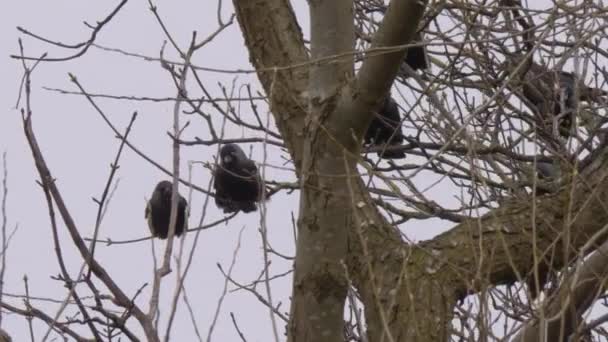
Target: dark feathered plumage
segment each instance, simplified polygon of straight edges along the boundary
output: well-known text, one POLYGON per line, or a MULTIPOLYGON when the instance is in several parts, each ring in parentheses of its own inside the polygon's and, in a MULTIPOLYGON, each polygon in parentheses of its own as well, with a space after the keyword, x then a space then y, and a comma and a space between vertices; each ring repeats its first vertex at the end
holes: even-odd
MULTIPOLYGON (((540 126, 552 132, 554 118, 557 117, 558 129, 560 135, 564 137, 570 136, 575 118, 577 101, 597 102, 608 93, 603 90, 586 86, 582 80, 576 81, 574 74, 568 72, 552 70, 528 59, 520 70, 518 77, 521 82, 510 82, 509 86, 524 100, 531 105, 539 120, 540 126), (575 95, 575 88, 578 88, 578 99, 575 95)), ((505 64, 507 72, 512 73, 518 65, 525 61, 524 56, 511 56, 509 61, 505 64)))
POLYGON ((559 186, 559 179, 561 175, 560 170, 558 166, 551 162, 546 162, 538 161, 536 164, 536 171, 539 182, 540 181, 537 185, 536 192, 537 195, 542 195, 553 192, 557 190, 559 186))
POLYGON ((560 173, 557 167, 552 163, 548 162, 544 162, 538 161, 536 164, 536 168, 539 179, 546 180, 556 180, 560 177, 560 173))
POLYGON ((218 207, 223 209, 224 213, 237 212, 240 210, 246 213, 252 212, 257 210, 256 202, 260 201, 262 193, 262 183, 255 163, 247 157, 241 148, 235 144, 226 144, 220 148, 220 163, 216 166, 215 171, 214 187, 216 192, 215 201, 218 207))
MULTIPOLYGON (((428 68, 428 64, 426 50, 424 46, 418 46, 412 47, 407 49, 407 53, 405 59, 405 63, 409 65, 413 70, 426 69, 428 68)), ((412 41, 413 44, 422 43, 422 36, 419 32, 412 41)))
MULTIPOLYGON (((401 122, 398 104, 388 95, 378 113, 373 113, 375 114, 365 136, 365 144, 378 146, 391 145, 400 145, 403 143, 404 137, 401 131, 401 122)), ((402 151, 393 151, 387 150, 383 152, 378 152, 379 157, 387 159, 396 159, 405 158, 405 153, 402 151)))
MULTIPOLYGON (((145 210, 145 214, 152 236, 162 239, 166 239, 168 236, 171 208, 172 188, 172 183, 168 181, 161 181, 156 186, 151 198, 148 202, 145 210)), ((186 212, 187 202, 185 198, 178 194, 179 200, 177 208, 177 217, 175 231, 175 236, 180 236, 187 227, 186 212)))

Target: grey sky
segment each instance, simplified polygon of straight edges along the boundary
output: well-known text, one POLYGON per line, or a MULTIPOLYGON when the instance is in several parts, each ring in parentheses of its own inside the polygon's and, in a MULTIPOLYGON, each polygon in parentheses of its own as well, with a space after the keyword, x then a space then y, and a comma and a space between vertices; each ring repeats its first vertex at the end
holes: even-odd
MULTIPOLYGON (((100 196, 119 142, 90 105, 81 96, 67 96, 43 90, 42 86, 76 90, 66 74, 72 71, 90 92, 155 97, 174 97, 176 92, 169 76, 159 65, 92 48, 83 58, 67 63, 45 63, 33 74, 33 92, 34 128, 52 171, 81 232, 86 236, 91 236, 97 207, 91 198, 100 196)), ((49 278, 59 273, 54 252, 44 196, 35 182, 38 178, 22 130, 19 112, 14 109, 22 70, 19 63, 6 55, 18 52, 16 25, 69 44, 87 39, 89 30, 81 22, 101 20, 117 2, 37 1, 12 2, 1 21, 0 39, 5 57, 0 65, 2 94, 0 102, 3 113, 0 129, 0 150, 7 151, 9 166, 9 226, 20 225, 10 245, 5 290, 11 294, 23 294, 23 275, 29 276, 31 296, 64 298, 65 290, 60 283, 49 278)), ((187 291, 194 309, 199 328, 205 336, 223 284, 223 279, 215 264, 219 263, 228 268, 240 228, 245 226, 241 249, 234 274, 236 280, 247 283, 255 279, 263 267, 258 214, 240 215, 228 224, 201 233, 194 264, 187 283, 187 291)), ((147 236, 148 230, 144 220, 144 205, 156 182, 167 177, 127 149, 120 163, 118 175, 120 182, 99 235, 118 241, 147 236)), ((166 133, 172 126, 172 103, 161 104, 107 100, 98 101, 115 125, 123 131, 133 111, 140 112, 131 136, 132 142, 153 159, 170 169, 171 145, 166 133)), ((157 57, 165 38, 145 1, 130 1, 116 18, 99 34, 99 44, 157 57)), ((99 245, 97 256, 126 292, 132 295, 144 283, 152 280, 151 244, 147 242, 107 247, 99 245)), ((228 313, 233 310, 243 332, 253 341, 268 341, 271 335, 268 313, 251 294, 241 291, 227 295, 214 337, 229 341, 237 338, 228 313)), ((205 37, 217 28, 216 7, 212 2, 174 1, 158 1, 159 12, 180 44, 186 48, 193 30, 197 30, 200 37, 205 37)), ((199 65, 227 69, 250 68, 238 26, 234 24, 193 60, 199 65)), ((289 255, 294 254, 290 212, 297 208, 295 194, 290 196, 278 195, 268 203, 270 239, 275 248, 289 255)), ((202 73, 206 85, 216 95, 221 95, 217 83, 222 82, 229 86, 235 76, 237 87, 255 80, 255 75, 229 75, 202 73)), ((211 161, 217 146, 182 148, 182 176, 187 177, 187 161, 211 161)), ((174 340, 191 340, 195 331, 182 304, 173 331, 174 340)), ((6 314, 3 326, 18 341, 27 339, 26 320, 6 314)), ((30 38, 24 38, 26 53, 35 56, 47 50, 51 56, 65 56, 71 52, 52 48, 30 38)), ((60 232, 67 261, 73 277, 81 264, 62 225, 60 232)), ((174 285, 175 272, 164 281, 160 310, 167 310, 174 285)), ((185 138, 206 137, 207 133, 199 118, 192 117, 185 138)), ((199 222, 204 196, 194 192, 190 225, 195 226, 199 222)), ((273 290, 276 302, 286 299, 290 289, 289 279, 276 281, 273 290)), ((195 165, 193 179, 199 186, 206 187, 210 177, 209 170, 195 165)), ((224 217, 211 200, 205 223, 224 217)), ((275 259, 271 268, 272 274, 289 270, 290 263, 275 259)), ((270 149, 271 164, 279 164, 279 149, 270 149)), ((242 131, 229 126, 227 136, 241 138, 242 131)), ((52 315, 54 306, 47 303, 34 303, 52 315)), ((35 326, 37 338, 47 329, 36 321, 35 326)), ((231 4, 225 2, 224 20, 232 13, 231 4)), ((253 157, 261 161, 262 148, 255 146, 253 157)), ((250 109, 243 104, 241 113, 248 117, 250 109)), ((141 296, 147 300, 151 286, 141 296)), ((187 197, 187 189, 182 186, 179 191, 187 197)), ((167 56, 175 57, 175 53, 167 48, 167 56)), ((288 311, 288 302, 281 306, 282 311, 288 311)), ((265 114, 265 105, 259 103, 261 113, 265 114)), ((22 306, 21 300, 12 300, 17 306, 22 306)))
MULTIPOLYGON (((0 42, 4 57, 0 62, 1 90, 0 151, 7 151, 9 172, 9 228, 19 227, 9 247, 5 291, 10 294, 23 294, 23 275, 29 276, 30 295, 64 300, 66 291, 62 283, 49 279, 59 273, 53 247, 46 204, 37 181, 38 177, 22 129, 20 113, 15 107, 22 70, 20 63, 7 57, 18 52, 17 37, 23 37, 26 55, 35 56, 47 51, 54 57, 67 56, 73 52, 55 48, 18 33, 16 25, 67 44, 88 40, 89 30, 81 23, 101 20, 116 5, 117 1, 44 1, 22 0, 10 2, 0 21, 0 42)), ((69 80, 67 72, 74 73, 89 92, 152 97, 175 97, 176 90, 168 74, 159 64, 92 48, 84 57, 65 63, 42 63, 33 75, 33 114, 34 128, 54 177, 83 236, 91 236, 97 207, 90 197, 99 197, 106 181, 119 141, 88 102, 81 96, 63 95, 43 89, 44 86, 75 91, 76 87, 69 80)), ((241 227, 245 227, 242 238, 242 244, 233 277, 244 284, 258 278, 263 266, 259 212, 245 215, 241 213, 229 223, 201 233, 186 287, 190 302, 194 307, 198 328, 206 335, 224 280, 215 263, 228 268, 241 227)), ((168 177, 126 148, 117 175, 120 181, 101 229, 100 237, 121 241, 149 235, 144 216, 145 202, 157 182, 168 177)), ((134 110, 140 113, 129 139, 143 152, 167 168, 171 167, 171 142, 166 132, 172 129, 172 104, 97 99, 98 103, 116 126, 123 132, 134 110)), ((99 35, 98 44, 156 57, 166 38, 144 0, 131 0, 117 16, 99 35)), ((146 241, 128 245, 98 246, 96 256, 125 291, 132 295, 146 282, 151 283, 153 270, 150 243, 146 241)), ((229 312, 234 312, 240 327, 250 341, 270 341, 272 337, 268 311, 249 292, 239 291, 227 295, 214 335, 217 341, 234 341, 239 339, 231 323, 229 312)), ((182 47, 187 47, 193 30, 197 30, 199 39, 208 35, 217 28, 215 1, 163 1, 154 2, 170 31, 182 47)), ((196 56, 193 63, 201 66, 225 69, 252 69, 236 22, 196 56)), ((280 193, 267 203, 270 244, 282 253, 294 255, 291 213, 297 218, 298 196, 296 192, 290 195, 280 193)), ((247 96, 242 86, 251 82, 258 91, 256 74, 226 74, 201 72, 205 85, 217 96, 221 96, 218 81, 228 86, 235 80, 237 96, 247 96)), ((218 146, 182 147, 181 176, 187 178, 187 161, 211 161, 218 146)), ((194 331, 185 306, 181 303, 173 330, 173 341, 193 341, 194 331)), ((292 278, 286 277, 272 283, 275 304, 282 301, 281 312, 288 312, 292 278)), ((18 341, 27 340, 27 323, 23 318, 4 314, 3 327, 18 341)), ((417 241, 437 234, 437 220, 429 220, 420 224, 406 225, 405 232, 417 241)), ((73 248, 66 230, 60 225, 62 246, 73 277, 82 261, 73 248)), ((183 138, 208 137, 207 128, 199 117, 182 115, 181 122, 191 121, 183 138)), ((197 225, 201 217, 204 195, 193 191, 189 226, 197 225)), ((175 270, 163 283, 161 310, 168 311, 175 280, 175 270)), ((211 172, 197 164, 194 168, 193 182, 206 188, 211 172)), ((268 149, 269 164, 290 168, 281 157, 287 156, 274 146, 268 149)), ((308 32, 306 1, 293 1, 303 30, 308 32)), ((281 273, 290 269, 292 263, 275 257, 272 261, 271 274, 281 273)), ((204 224, 222 218, 222 214, 210 200, 204 224)), ((292 173, 273 168, 268 170, 273 179, 294 180, 292 173)), ((229 124, 226 137, 236 138, 251 134, 229 124)), ((232 103, 243 117, 251 119, 251 109, 247 103, 232 103)), ((34 301, 35 306, 53 316, 56 305, 34 301)), ((140 298, 139 304, 146 310, 151 286, 147 286, 140 298)), ((261 163, 263 154, 262 145, 254 144, 253 158, 261 163)), ((223 19, 227 21, 232 11, 231 2, 224 1, 223 19)), ((35 320, 35 329, 38 339, 46 331, 46 327, 35 320)), ((176 61, 176 53, 167 45, 167 56, 176 61)), ((442 195, 438 200, 449 203, 456 197, 442 195)), ((258 110, 266 115, 267 106, 260 100, 258 110)), ((21 299, 10 299, 11 303, 23 308, 21 299)), ((195 234, 187 234, 187 245, 192 244, 195 234)), ((284 323, 279 320, 279 335, 283 337, 284 323)), ((188 197, 187 187, 180 186, 181 195, 188 197)), ((164 243, 155 241, 157 252, 164 243)), ((243 144, 244 150, 249 153, 250 144, 243 144)), ((431 184, 435 179, 427 178, 422 181, 431 184)), ((215 121, 218 129, 222 120, 218 117, 215 121)), ((208 112, 219 115, 207 106, 208 112)))

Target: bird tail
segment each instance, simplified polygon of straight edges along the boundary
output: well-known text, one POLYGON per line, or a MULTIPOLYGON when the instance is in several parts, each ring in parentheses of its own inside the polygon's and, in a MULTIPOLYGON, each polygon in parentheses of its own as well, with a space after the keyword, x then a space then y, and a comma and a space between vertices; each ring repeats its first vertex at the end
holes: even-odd
POLYGON ((597 98, 605 96, 608 96, 608 91, 604 90, 600 88, 590 88, 590 96, 593 100, 597 101, 597 98))
POLYGON ((424 47, 413 47, 408 49, 407 54, 405 58, 405 63, 409 65, 413 70, 428 69, 428 64, 426 54, 424 47))
POLYGON ((240 204, 240 208, 244 213, 248 213, 252 212, 257 211, 257 207, 255 203, 256 202, 244 202, 240 204))
POLYGON ((385 150, 383 151, 378 152, 378 156, 381 158, 386 159, 402 159, 406 157, 406 153, 400 150, 385 150))
MULTIPOLYGON (((413 70, 428 69, 428 59, 426 50, 425 46, 415 46, 407 49, 407 51, 405 59, 405 63, 410 66, 413 70)), ((421 32, 418 32, 412 41, 412 43, 419 43, 423 42, 423 37, 421 32)))

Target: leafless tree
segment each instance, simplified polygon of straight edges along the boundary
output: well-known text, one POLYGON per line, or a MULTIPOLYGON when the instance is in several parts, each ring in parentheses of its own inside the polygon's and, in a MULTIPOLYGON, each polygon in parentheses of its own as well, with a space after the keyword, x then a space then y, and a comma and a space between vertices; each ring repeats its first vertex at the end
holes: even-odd
MULTIPOLYGON (((173 177, 174 190, 180 182, 206 199, 202 218, 213 195, 208 185, 194 184, 180 174, 180 147, 198 145, 213 146, 228 142, 253 143, 267 153, 286 153, 286 165, 271 165, 259 159, 269 198, 283 192, 299 191, 299 202, 290 312, 285 314, 274 301, 269 284, 277 279, 267 271, 271 258, 293 259, 273 249, 267 238, 270 213, 261 205, 260 233, 264 244, 264 272, 251 284, 241 284, 222 268, 226 280, 218 308, 230 286, 251 292, 271 315, 275 341, 281 340, 280 327, 287 324, 287 341, 540 341, 605 340, 607 314, 591 320, 585 316, 593 308, 605 312, 608 216, 608 149, 606 139, 608 45, 604 23, 608 17, 601 1, 578 1, 526 3, 516 0, 443 1, 393 0, 388 4, 378 0, 309 0, 310 37, 304 35, 289 0, 233 0, 235 15, 226 20, 218 14, 218 29, 203 39, 193 33, 189 46, 181 48, 152 2, 149 7, 169 41, 157 58, 95 44, 96 36, 124 6, 125 0, 92 28, 90 39, 72 46, 20 29, 29 44, 40 42, 72 51, 66 56, 30 56, 24 48, 12 57, 23 62, 24 78, 22 108, 24 131, 31 148, 55 235, 61 218, 82 258, 83 268, 76 279, 63 269, 60 278, 69 290, 65 301, 79 310, 72 320, 59 320, 26 303, 23 309, 2 300, 3 309, 44 321, 55 333, 78 340, 106 340, 118 335, 131 340, 169 341, 176 305, 189 304, 182 286, 194 251, 175 250, 172 227, 165 250, 156 268, 147 310, 133 300, 140 294, 123 291, 95 256, 95 246, 104 241, 95 234, 88 242, 78 231, 37 142, 33 124, 36 102, 30 91, 36 64, 77 59, 93 48, 160 63, 176 87, 176 96, 163 99, 93 93, 75 76, 70 77, 75 89, 55 89, 56 93, 82 95, 119 137, 119 149, 100 199, 97 225, 102 220, 122 151, 125 146, 173 177), (173 165, 169 170, 142 153, 128 137, 137 115, 124 130, 114 126, 97 102, 101 98, 134 101, 170 101, 174 104, 172 133, 173 165), (198 65, 196 57, 212 39, 218 39, 235 18, 239 25, 260 87, 247 85, 247 97, 241 98, 226 90, 223 98, 213 97, 201 74, 210 70, 198 65), (406 152, 405 161, 378 161, 375 153, 386 146, 362 146, 364 133, 390 90, 403 112, 404 145, 389 147, 406 152), (178 282, 168 310, 168 327, 158 326, 159 286, 171 269, 172 255, 177 255, 178 282), (415 72, 402 63, 409 47, 425 46, 432 66, 415 72), (445 231, 427 241, 414 241, 412 232, 432 225, 445 231), (205 135, 188 132, 184 115, 207 125, 205 135), (247 133, 241 138, 224 136, 224 125, 240 126, 247 133), (240 101, 250 106, 252 115, 241 116, 231 104, 240 101), (275 179, 275 169, 289 170, 292 180, 275 179), (165 57, 166 48, 178 53, 179 62, 165 57), (257 108, 267 106, 270 116, 257 108), (209 103, 214 113, 201 107, 209 103)), ((241 340, 248 340, 231 315, 241 340)), ((195 236, 219 223, 202 225, 195 236)), ((245 67, 225 72, 248 73, 245 67)), ((56 258, 63 263, 59 247, 56 258)))

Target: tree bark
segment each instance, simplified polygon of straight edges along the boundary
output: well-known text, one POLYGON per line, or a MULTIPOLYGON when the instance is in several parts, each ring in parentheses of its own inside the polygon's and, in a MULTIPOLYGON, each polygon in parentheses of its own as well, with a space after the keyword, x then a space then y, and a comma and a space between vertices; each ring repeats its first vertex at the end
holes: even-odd
POLYGON ((568 275, 557 293, 549 299, 545 305, 544 314, 545 318, 543 321, 533 320, 526 325, 520 334, 513 339, 514 342, 532 342, 544 340, 551 341, 567 341, 569 336, 575 333, 583 322, 582 316, 596 299, 606 290, 608 274, 608 242, 604 242, 601 247, 596 250, 593 255, 583 262, 568 275))
POLYGON ((291 6, 289 0, 233 0, 238 21, 250 55, 250 61, 255 68, 259 79, 266 93, 270 99, 270 108, 280 131, 298 172, 301 168, 304 121, 307 112, 308 98, 308 58, 301 30, 297 22, 291 6))
MULTIPOLYGON (((310 1, 312 32, 310 74, 298 67, 282 69, 271 77, 266 70, 307 62, 302 36, 287 0, 234 0, 240 25, 262 85, 271 99, 271 108, 294 161, 301 186, 300 211, 292 304, 288 341, 342 341, 343 313, 347 284, 341 262, 346 262, 348 272, 364 303, 370 341, 439 341, 447 339, 454 306, 458 300, 487 287, 521 280, 546 253, 554 253, 552 268, 558 268, 568 263, 588 239, 608 221, 608 211, 604 205, 608 200, 608 153, 601 154, 581 177, 573 177, 574 181, 555 195, 524 201, 510 202, 478 219, 465 221, 432 240, 410 246, 403 242, 397 229, 389 224, 375 206, 357 169, 362 137, 372 117, 371 111, 377 107, 391 85, 406 52, 388 50, 367 56, 356 78, 352 78, 352 65, 347 65, 349 50, 352 46, 350 7, 353 1, 310 1), (345 57, 328 64, 331 56, 345 57), (343 13, 344 18, 336 19, 337 13, 343 13)), ((393 0, 373 41, 372 48, 407 44, 413 37, 423 12, 424 2, 412 0, 393 0)))
POLYGON ((353 4, 352 0, 334 0, 330 1, 310 1, 311 29, 311 55, 313 63, 309 70, 309 111, 306 121, 302 169, 300 179, 300 206, 298 222, 298 234, 291 306, 291 317, 288 332, 288 341, 343 341, 343 316, 347 285, 341 261, 347 257, 347 237, 351 214, 350 207, 343 204, 349 199, 344 174, 356 169, 356 159, 350 151, 358 150, 357 142, 341 124, 337 118, 348 116, 347 108, 338 102, 338 95, 342 88, 352 77, 354 70, 353 55, 354 47, 353 4), (325 60, 319 63, 314 62, 318 60, 325 60))

